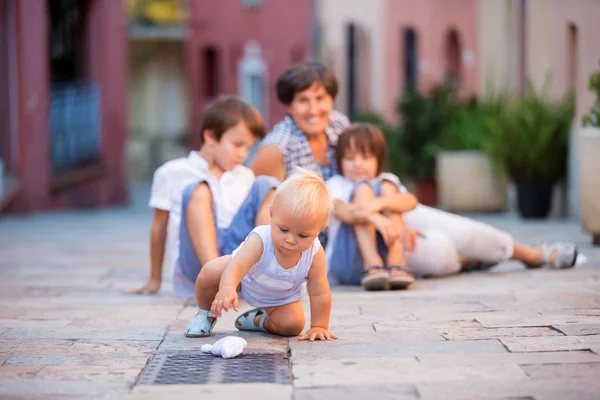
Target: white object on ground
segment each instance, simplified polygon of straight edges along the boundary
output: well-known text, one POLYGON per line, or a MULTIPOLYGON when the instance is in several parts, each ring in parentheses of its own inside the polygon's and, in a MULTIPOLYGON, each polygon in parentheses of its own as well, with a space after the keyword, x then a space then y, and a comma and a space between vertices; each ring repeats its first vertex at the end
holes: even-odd
POLYGON ((235 336, 227 336, 216 341, 213 345, 205 344, 201 346, 201 351, 207 353, 211 353, 216 356, 219 356, 223 358, 233 358, 241 354, 246 347, 248 343, 243 338, 235 336))
POLYGON ((584 254, 579 253, 576 258, 575 266, 576 265, 581 265, 587 263, 588 259, 584 254))

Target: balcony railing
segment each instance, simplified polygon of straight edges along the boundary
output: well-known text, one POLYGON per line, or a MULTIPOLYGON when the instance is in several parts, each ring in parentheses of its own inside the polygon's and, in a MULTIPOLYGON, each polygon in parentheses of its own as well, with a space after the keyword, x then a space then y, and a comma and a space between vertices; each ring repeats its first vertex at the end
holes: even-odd
POLYGON ((94 163, 100 159, 101 141, 100 90, 97 84, 82 85, 78 84, 64 84, 53 88, 51 95, 50 120, 51 144, 51 154, 52 170, 55 175, 94 163))

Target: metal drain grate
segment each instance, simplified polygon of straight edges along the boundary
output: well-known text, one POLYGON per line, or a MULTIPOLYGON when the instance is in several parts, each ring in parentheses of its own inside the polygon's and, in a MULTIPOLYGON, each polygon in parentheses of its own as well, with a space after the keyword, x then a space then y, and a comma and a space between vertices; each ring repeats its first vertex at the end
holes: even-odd
POLYGON ((253 383, 257 382, 285 384, 291 383, 292 378, 290 361, 284 353, 248 353, 232 359, 224 359, 204 353, 188 351, 184 352, 157 354, 144 371, 138 382, 138 385, 200 384, 237 383, 253 383))

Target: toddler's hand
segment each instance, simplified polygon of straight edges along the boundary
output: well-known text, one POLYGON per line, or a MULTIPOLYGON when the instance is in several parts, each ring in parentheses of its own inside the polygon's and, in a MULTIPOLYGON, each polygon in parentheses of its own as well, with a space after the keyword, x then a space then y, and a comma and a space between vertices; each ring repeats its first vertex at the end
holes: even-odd
POLYGON ((326 329, 318 327, 313 327, 308 330, 305 334, 299 336, 299 341, 308 340, 312 342, 316 340, 323 340, 321 341, 327 340, 338 339, 338 337, 326 329))
POLYGON ((230 305, 234 307, 233 308, 237 313, 239 310, 238 295, 236 289, 227 287, 220 289, 211 305, 211 313, 216 316, 221 317, 222 315, 222 310, 228 312, 230 305))

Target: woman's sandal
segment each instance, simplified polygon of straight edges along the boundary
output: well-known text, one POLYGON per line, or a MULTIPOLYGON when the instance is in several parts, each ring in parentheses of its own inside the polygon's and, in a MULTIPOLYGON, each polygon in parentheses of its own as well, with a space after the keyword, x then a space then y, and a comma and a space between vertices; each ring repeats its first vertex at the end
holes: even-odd
POLYGON ((238 330, 243 331, 251 331, 268 332, 264 326, 265 321, 269 316, 264 309, 260 308, 255 308, 244 313, 238 316, 235 321, 235 325, 238 330), (258 325, 255 324, 255 317, 260 316, 258 325))
POLYGON ((540 248, 542 255, 541 265, 548 265, 556 269, 561 269, 572 268, 576 263, 578 252, 576 246, 571 243, 553 243, 551 244, 545 243, 540 246, 540 248), (552 255, 555 255, 554 260, 552 260, 552 255))
POLYGON ((406 289, 409 285, 413 283, 415 279, 408 271, 405 267, 397 265, 393 265, 386 268, 389 273, 389 276, 387 281, 391 290, 399 290, 406 289), (400 275, 393 275, 393 271, 400 271, 404 273, 400 275))
POLYGON ((361 280, 361 285, 364 289, 369 291, 382 290, 386 289, 388 281, 390 275, 388 271, 380 266, 373 266, 368 268, 363 271, 363 276, 361 280))
POLYGON ((186 337, 194 338, 199 337, 205 337, 210 336, 215 325, 217 321, 217 317, 208 310, 204 310, 199 308, 196 310, 198 311, 197 315, 190 320, 184 333, 186 337))

